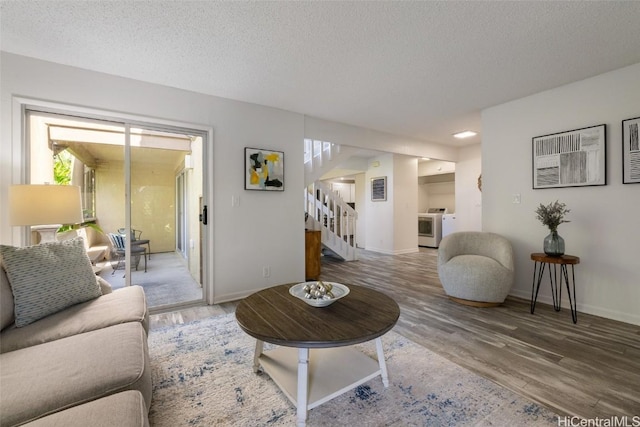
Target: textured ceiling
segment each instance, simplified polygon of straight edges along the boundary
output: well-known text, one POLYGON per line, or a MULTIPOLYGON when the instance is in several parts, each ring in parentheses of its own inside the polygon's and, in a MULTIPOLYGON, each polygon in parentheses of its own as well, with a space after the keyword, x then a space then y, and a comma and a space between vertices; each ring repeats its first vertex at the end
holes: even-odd
MULTIPOLYGON (((327 119, 434 142, 461 145, 450 134, 467 128, 481 132, 480 109, 640 62, 640 2, 466 2, 345 2, 81 1, 1 1, 1 47, 3 51, 208 94, 265 105, 327 119)), ((480 142, 480 136, 469 139, 473 143, 480 142)))

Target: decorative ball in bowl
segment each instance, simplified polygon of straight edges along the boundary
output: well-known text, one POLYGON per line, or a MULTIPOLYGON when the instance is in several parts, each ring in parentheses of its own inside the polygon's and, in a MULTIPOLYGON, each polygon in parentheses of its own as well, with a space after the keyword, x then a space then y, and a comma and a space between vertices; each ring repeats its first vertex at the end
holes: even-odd
POLYGON ((289 293, 293 296, 298 298, 304 301, 308 304, 314 307, 325 307, 330 305, 339 299, 349 294, 350 291, 348 287, 342 284, 334 282, 314 281, 295 284, 289 289, 289 293))

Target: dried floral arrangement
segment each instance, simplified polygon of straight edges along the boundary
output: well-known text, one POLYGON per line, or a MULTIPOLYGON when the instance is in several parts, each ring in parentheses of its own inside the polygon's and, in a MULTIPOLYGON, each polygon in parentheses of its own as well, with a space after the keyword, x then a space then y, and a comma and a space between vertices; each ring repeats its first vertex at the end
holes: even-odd
POLYGON ((560 224, 570 222, 570 221, 563 219, 571 210, 566 208, 566 204, 556 201, 547 205, 540 204, 538 208, 535 211, 537 215, 537 219, 539 220, 553 232, 557 232, 557 228, 560 224))

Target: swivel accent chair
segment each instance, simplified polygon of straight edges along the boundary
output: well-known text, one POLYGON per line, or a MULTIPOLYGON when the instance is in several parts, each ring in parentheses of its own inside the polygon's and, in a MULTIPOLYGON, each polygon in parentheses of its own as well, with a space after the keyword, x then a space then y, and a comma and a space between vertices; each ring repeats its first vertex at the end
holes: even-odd
POLYGON ((446 236, 442 239, 438 251, 438 274, 445 292, 452 300, 462 304, 480 307, 488 307, 500 305, 506 298, 514 282, 514 260, 512 246, 506 238, 497 234, 485 232, 457 232, 446 236))

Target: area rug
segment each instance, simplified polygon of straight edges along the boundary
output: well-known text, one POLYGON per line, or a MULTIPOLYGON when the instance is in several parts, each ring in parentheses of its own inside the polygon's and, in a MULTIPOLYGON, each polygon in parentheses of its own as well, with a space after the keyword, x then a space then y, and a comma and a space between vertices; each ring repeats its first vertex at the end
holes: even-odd
MULTIPOLYGON (((153 385, 153 398, 149 416, 152 427, 205 426, 292 426, 296 424, 296 410, 267 374, 255 374, 252 369, 255 340, 244 333, 237 325, 234 314, 227 314, 187 324, 151 330, 149 340, 153 385)), ((557 426, 557 418, 553 413, 455 364, 392 331, 382 338, 391 385, 386 389, 378 377, 308 412, 308 426, 557 426)), ((357 345, 360 350, 375 358, 375 344, 371 342, 357 345)))

